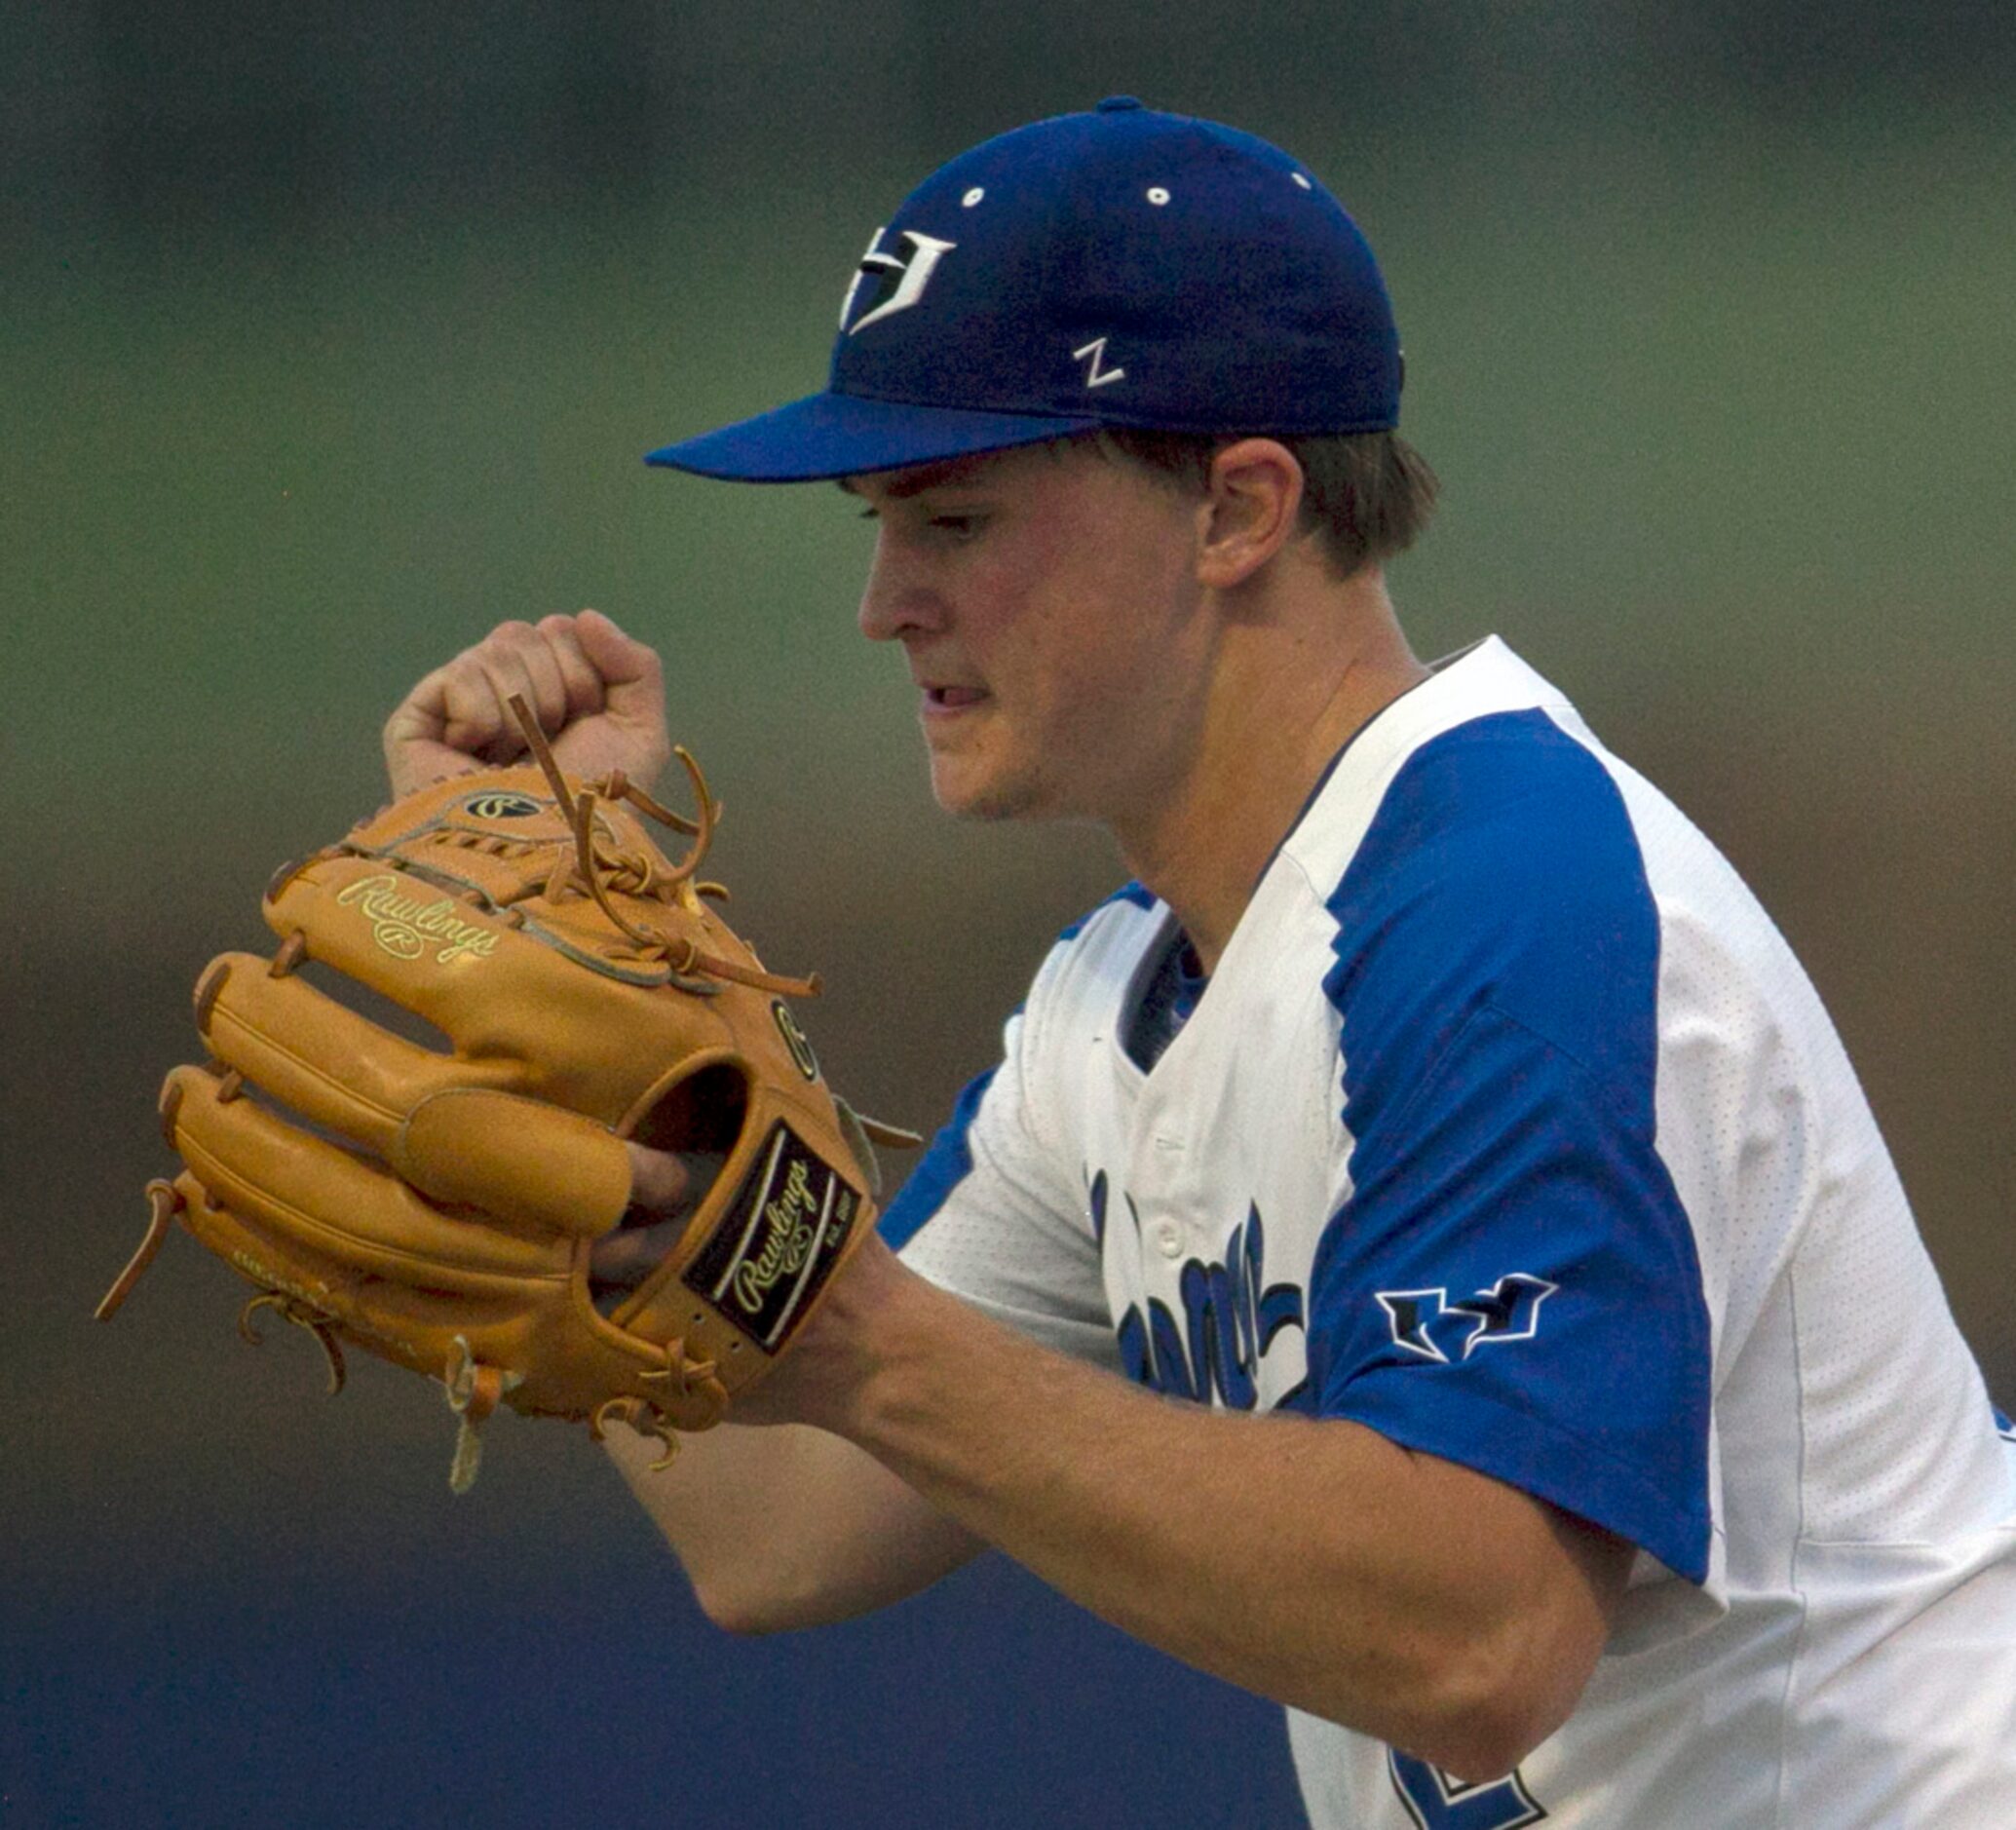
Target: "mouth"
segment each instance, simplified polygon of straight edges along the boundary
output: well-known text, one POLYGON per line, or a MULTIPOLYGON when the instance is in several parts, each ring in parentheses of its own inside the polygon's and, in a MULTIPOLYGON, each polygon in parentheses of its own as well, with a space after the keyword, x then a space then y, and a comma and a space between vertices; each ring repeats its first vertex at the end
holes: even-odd
POLYGON ((947 716, 970 709, 983 703, 990 697, 984 689, 970 686, 925 684, 922 689, 925 716, 947 716))

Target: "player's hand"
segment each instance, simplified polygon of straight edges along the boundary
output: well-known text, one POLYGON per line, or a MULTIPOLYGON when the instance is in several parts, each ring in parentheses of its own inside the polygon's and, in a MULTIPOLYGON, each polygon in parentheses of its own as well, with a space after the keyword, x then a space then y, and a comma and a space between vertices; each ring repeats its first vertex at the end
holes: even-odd
MULTIPOLYGON (((738 1392, 732 1416, 739 1425, 766 1425, 800 1422, 831 1428, 875 1363, 873 1342, 878 1313, 889 1300, 892 1283, 918 1284, 919 1278, 901 1265, 877 1234, 869 1234, 828 1287, 825 1298, 786 1354, 757 1383, 738 1392)), ((632 1177, 628 1207, 621 1227, 593 1242, 589 1280, 592 1297, 606 1311, 646 1277, 680 1241, 697 1205, 718 1175, 725 1158, 716 1153, 669 1153, 628 1141, 632 1177)))
POLYGON ((699 1195, 711 1186, 723 1160, 718 1154, 676 1154, 630 1142, 627 1145, 631 1166, 631 1188, 628 1207, 621 1227, 597 1240, 590 1250, 590 1289, 598 1299, 635 1288, 680 1239, 699 1195))
POLYGON ((585 610, 576 615, 552 615, 535 624, 508 622, 418 682, 387 722, 382 736, 388 772, 396 799, 445 777, 513 763, 526 753, 507 702, 520 693, 534 709, 562 769, 577 776, 597 776, 617 767, 640 786, 649 788, 670 755, 660 657, 598 611, 585 610))

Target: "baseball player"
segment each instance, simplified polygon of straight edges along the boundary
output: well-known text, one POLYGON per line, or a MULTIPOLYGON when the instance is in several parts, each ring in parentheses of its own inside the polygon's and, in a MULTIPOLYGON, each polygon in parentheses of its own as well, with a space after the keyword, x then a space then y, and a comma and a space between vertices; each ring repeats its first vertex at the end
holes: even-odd
MULTIPOLYGON (((1952 1319, 1882 1140, 1827 1015, 1781 935, 1714 847, 1498 637, 1425 667, 1395 622, 1382 569, 1426 521, 1433 478, 1396 436, 1402 364, 1386 289, 1365 241, 1310 170, 1260 139, 1119 98, 988 141, 932 175, 874 235, 847 292, 826 390, 653 455, 658 464, 749 481, 837 478, 879 523, 859 626, 909 661, 936 799, 970 818, 1091 818, 1115 834, 1131 881, 1059 938, 1007 1030, 1001 1063, 975 1082, 788 1360, 663 1477, 618 1452, 715 1620, 744 1631, 836 1620, 912 1592, 990 1544, 1151 1644, 1283 1703, 1309 1815, 1317 1826, 1991 1826, 2016 1820, 2016 1453, 1952 1319)), ((396 785, 499 754, 508 693, 525 691, 578 766, 646 771, 666 755, 656 660, 603 617, 507 627, 422 684, 387 729, 396 785)), ((634 1150, 639 1217, 677 1215, 689 1166, 634 1150)))

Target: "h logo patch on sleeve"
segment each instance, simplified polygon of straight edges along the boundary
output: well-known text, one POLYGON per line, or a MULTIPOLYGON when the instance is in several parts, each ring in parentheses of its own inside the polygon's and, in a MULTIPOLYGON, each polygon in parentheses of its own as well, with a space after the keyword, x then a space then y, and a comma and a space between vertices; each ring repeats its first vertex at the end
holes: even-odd
POLYGON ((1448 1302, 1446 1287, 1375 1292, 1375 1299, 1386 1312, 1393 1343, 1412 1354, 1439 1363, 1448 1363, 1452 1355, 1444 1349, 1461 1347, 1456 1358, 1466 1359, 1477 1347, 1536 1338, 1541 1303, 1560 1287, 1554 1282, 1526 1274, 1511 1273, 1463 1302, 1448 1302))

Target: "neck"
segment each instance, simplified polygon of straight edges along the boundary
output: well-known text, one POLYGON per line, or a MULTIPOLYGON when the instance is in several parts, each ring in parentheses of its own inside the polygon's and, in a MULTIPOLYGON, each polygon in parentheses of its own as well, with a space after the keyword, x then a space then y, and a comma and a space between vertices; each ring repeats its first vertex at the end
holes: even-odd
POLYGON ((1364 723, 1428 673, 1405 642, 1377 568, 1344 581, 1227 617, 1192 750, 1170 787, 1115 830, 1128 870, 1174 910, 1206 971, 1214 970, 1269 860, 1289 831, 1330 760, 1364 723))

